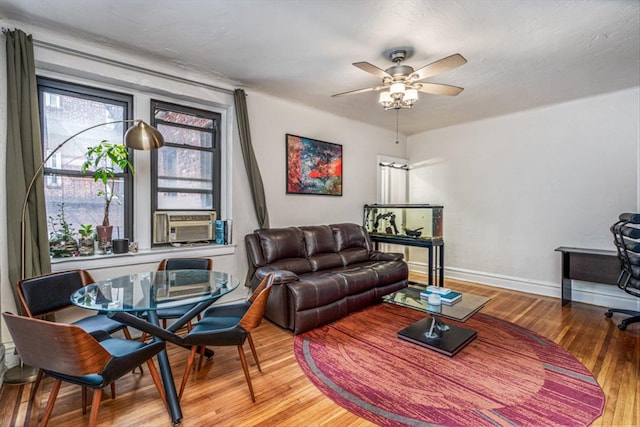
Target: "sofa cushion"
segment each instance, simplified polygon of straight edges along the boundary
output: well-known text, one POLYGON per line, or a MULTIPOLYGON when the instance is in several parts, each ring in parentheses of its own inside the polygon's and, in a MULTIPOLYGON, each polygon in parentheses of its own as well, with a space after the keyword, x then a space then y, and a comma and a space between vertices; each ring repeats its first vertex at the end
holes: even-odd
POLYGON ((322 225, 320 226, 305 226, 299 227, 303 234, 307 255, 312 256, 317 254, 330 253, 335 253, 336 251, 335 243, 332 229, 326 225, 322 225))
POLYGON ((353 248, 364 248, 367 252, 371 252, 373 248, 371 241, 363 226, 351 223, 344 223, 340 224, 334 224, 330 226, 334 234, 334 239, 336 243, 336 251, 340 252, 346 249, 353 248))
POLYGON ((346 294, 346 283, 342 277, 334 274, 325 272, 321 274, 317 273, 311 273, 300 277, 300 281, 287 284, 293 298, 293 307, 295 312, 323 306, 342 299, 346 294))
POLYGON ((274 229, 260 229, 255 232, 259 237, 265 262, 266 264, 270 264, 276 261, 288 258, 306 258, 303 235, 300 229, 293 227, 288 228, 274 229))
POLYGON ((370 253, 364 248, 359 248, 356 247, 352 248, 345 249, 339 252, 341 258, 344 265, 348 266, 353 264, 365 262, 369 260, 370 253))

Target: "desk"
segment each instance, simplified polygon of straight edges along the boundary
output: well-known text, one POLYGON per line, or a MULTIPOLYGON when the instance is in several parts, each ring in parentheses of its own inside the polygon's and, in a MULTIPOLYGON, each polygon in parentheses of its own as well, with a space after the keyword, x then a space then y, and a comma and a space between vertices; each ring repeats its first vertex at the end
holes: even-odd
MULTIPOLYGON (((74 305, 87 309, 105 312, 111 317, 127 325, 148 333, 156 340, 163 340, 179 344, 183 341, 175 332, 212 303, 238 286, 240 281, 223 272, 204 270, 177 270, 175 271, 160 271, 132 274, 96 282, 76 291, 71 297, 71 301, 74 305), (196 304, 193 308, 166 329, 160 328, 156 310, 186 304, 196 304), (148 312, 148 322, 137 316, 141 312, 148 312)), ((161 351, 157 357, 173 425, 179 424, 183 418, 169 362, 166 351, 161 351)))
POLYGON ((621 264, 619 259, 615 250, 603 250, 567 247, 559 247, 554 250, 562 253, 562 298, 561 303, 563 306, 571 302, 571 284, 573 279, 612 285, 616 285, 621 271, 621 264))
POLYGON ((370 238, 375 245, 375 249, 378 250, 378 244, 381 243, 419 247, 423 247, 428 249, 428 281, 427 285, 433 285, 433 279, 434 271, 437 276, 439 286, 444 286, 444 243, 442 239, 428 240, 423 240, 416 238, 397 236, 370 234, 370 238))

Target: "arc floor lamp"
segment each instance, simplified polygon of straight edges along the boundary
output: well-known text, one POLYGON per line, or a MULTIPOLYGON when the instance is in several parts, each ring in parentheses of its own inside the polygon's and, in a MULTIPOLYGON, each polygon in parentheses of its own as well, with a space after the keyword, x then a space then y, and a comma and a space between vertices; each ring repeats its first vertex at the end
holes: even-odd
MULTIPOLYGON (((162 147, 164 144, 164 139, 162 135, 158 130, 139 119, 130 119, 126 120, 112 121, 94 125, 84 129, 71 136, 58 145, 43 161, 35 172, 27 188, 22 208, 21 225, 21 270, 20 279, 26 279, 26 216, 30 195, 36 181, 44 169, 45 165, 52 156, 68 142, 83 133, 95 128, 107 125, 123 123, 137 123, 129 128, 125 134, 124 139, 125 145, 131 149, 148 151, 162 147)), ((21 363, 21 364, 7 371, 5 375, 5 382, 14 384, 31 382, 35 380, 36 370, 21 363)))

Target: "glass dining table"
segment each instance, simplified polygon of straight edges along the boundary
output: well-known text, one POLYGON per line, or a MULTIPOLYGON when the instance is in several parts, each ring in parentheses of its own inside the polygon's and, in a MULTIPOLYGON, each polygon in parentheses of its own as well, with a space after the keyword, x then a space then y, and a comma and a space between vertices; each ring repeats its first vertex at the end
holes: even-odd
MULTIPOLYGON (((96 282, 80 289, 71 295, 71 302, 81 308, 103 312, 112 318, 141 331, 148 333, 156 340, 162 340, 181 345, 182 339, 175 333, 202 311, 221 297, 238 287, 239 280, 224 272, 205 270, 171 270, 135 273, 96 282), (186 313, 165 329, 160 326, 156 310, 184 305, 193 306, 186 313), (146 318, 140 317, 144 313, 146 318)), ((173 425, 178 425, 183 418, 166 350, 158 354, 158 362, 165 391, 169 411, 173 425)))

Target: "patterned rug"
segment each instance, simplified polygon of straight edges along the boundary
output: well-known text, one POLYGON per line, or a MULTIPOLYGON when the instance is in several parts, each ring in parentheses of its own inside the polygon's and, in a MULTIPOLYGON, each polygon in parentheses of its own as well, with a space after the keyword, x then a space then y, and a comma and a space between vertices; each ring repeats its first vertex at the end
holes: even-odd
POLYGON ((296 336, 294 342, 294 350, 299 365, 314 384, 333 401, 361 417, 383 426, 402 425, 491 426, 586 426, 603 412, 604 394, 591 373, 574 357, 552 341, 511 323, 479 313, 462 324, 452 321, 446 322, 478 331, 478 337, 452 358, 397 338, 397 331, 425 317, 424 313, 390 304, 381 304, 353 314, 336 322, 296 336))

